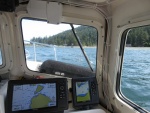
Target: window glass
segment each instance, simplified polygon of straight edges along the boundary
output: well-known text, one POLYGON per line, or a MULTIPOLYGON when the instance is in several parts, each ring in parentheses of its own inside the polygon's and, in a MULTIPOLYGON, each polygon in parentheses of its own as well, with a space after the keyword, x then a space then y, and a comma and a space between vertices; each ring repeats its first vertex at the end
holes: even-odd
POLYGON ((121 90, 124 96, 141 107, 149 111, 150 111, 150 26, 146 26, 144 27, 140 27, 131 29, 128 34, 127 39, 126 46, 124 51, 124 55, 122 73, 121 86, 121 90))
POLYGON ((95 69, 96 65, 96 59, 95 61, 96 57, 96 53, 97 41, 97 30, 95 28, 87 26, 83 26, 79 27, 79 29, 77 33, 78 36, 82 38, 80 40, 87 55, 93 68, 95 69))
POLYGON ((2 65, 2 58, 1 47, 0 50, 0 65, 2 65))
POLYGON ((44 61, 49 60, 60 62, 67 64, 67 67, 70 64, 74 66, 76 66, 86 68, 91 71, 90 64, 95 74, 96 66, 96 52, 97 46, 96 48, 97 42, 97 31, 94 27, 81 25, 77 25, 73 24, 73 26, 75 31, 76 37, 73 33, 73 31, 71 25, 67 23, 63 23, 56 25, 48 23, 45 21, 34 20, 26 19, 22 19, 22 28, 24 44, 25 48, 26 62, 29 69, 34 71, 38 71, 39 70, 35 68, 36 66, 34 65, 39 65, 43 64, 44 61), (83 48, 83 51, 80 49, 80 47, 76 38, 77 35, 78 38, 83 48), (87 58, 84 56, 83 52, 84 51, 87 57, 87 58), (88 64, 87 60, 89 60, 89 64, 88 64))

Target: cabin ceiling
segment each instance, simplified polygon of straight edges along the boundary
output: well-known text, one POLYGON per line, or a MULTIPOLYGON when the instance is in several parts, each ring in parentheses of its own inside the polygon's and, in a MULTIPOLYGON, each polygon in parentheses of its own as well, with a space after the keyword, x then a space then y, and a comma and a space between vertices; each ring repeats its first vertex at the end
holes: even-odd
MULTIPOLYGON (((78 3, 83 3, 87 4, 88 3, 92 3, 100 5, 103 5, 105 2, 105 5, 109 5, 115 3, 115 5, 121 4, 119 3, 126 1, 130 1, 128 0, 41 0, 44 1, 55 2, 59 2, 66 3, 66 2, 70 3, 68 2, 73 3, 71 2, 78 3)), ((19 1, 20 4, 28 3, 30 0, 13 0, 15 1, 19 1)), ((5 0, 8 1, 10 0, 5 0)))
MULTIPOLYGON (((56 2, 60 2, 66 4, 73 4, 71 3, 82 5, 80 4, 85 5, 91 5, 91 6, 93 5, 99 7, 99 6, 103 6, 106 5, 104 6, 115 4, 115 6, 116 6, 123 1, 129 1, 127 0, 41 0, 43 1, 56 2)), ((16 7, 21 6, 19 5, 29 4, 27 3, 31 0, 0 0, 0 11, 4 11, 11 12, 15 11, 16 7)))
POLYGON ((81 0, 83 1, 92 2, 99 3, 103 2, 107 2, 109 0, 81 0))
MULTIPOLYGON (((87 6, 93 8, 102 8, 101 12, 102 10, 102 14, 103 13, 108 16, 112 14, 110 13, 118 6, 124 3, 125 2, 130 1, 128 0, 41 0, 42 1, 57 2, 61 2, 59 3, 65 4, 77 6, 87 6)), ((27 3, 31 0, 0 0, 0 11, 4 11, 8 12, 19 11, 23 8, 25 7, 23 5, 29 4, 27 3)), ((40 0, 38 0, 36 0, 38 1, 40 0)))
MULTIPOLYGON (((88 2, 96 2, 96 3, 101 3, 101 2, 111 1, 111 0, 45 0, 45 1, 60 1, 61 2, 61 1, 88 1, 88 2)), ((25 1, 29 1, 29 0, 19 0, 19 2, 25 2, 25 1)), ((44 0, 43 0, 44 1, 44 0)))

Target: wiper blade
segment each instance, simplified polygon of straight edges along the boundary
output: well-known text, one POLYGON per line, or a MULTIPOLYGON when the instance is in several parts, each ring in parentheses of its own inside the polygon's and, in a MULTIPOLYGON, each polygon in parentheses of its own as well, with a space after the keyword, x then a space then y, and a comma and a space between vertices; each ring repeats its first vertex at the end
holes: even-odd
POLYGON ((83 54, 91 70, 92 72, 93 70, 93 69, 89 60, 83 48, 80 40, 75 31, 73 24, 70 24, 71 27, 74 35, 78 43, 83 54))

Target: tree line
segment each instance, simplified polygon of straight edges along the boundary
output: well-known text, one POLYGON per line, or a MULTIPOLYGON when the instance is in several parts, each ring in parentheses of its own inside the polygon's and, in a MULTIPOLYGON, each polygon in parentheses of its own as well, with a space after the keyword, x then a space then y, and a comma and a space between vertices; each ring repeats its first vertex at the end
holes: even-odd
POLYGON ((131 44, 132 47, 150 47, 150 26, 146 26, 142 27, 132 28, 129 32, 127 38, 127 44, 131 44))
MULTIPOLYGON (((41 43, 57 45, 62 46, 62 45, 69 46, 78 46, 77 40, 76 39, 72 31, 73 30, 68 30, 66 31, 65 31, 55 35, 47 37, 33 37, 30 41, 38 42, 41 43)), ((130 44, 133 47, 150 47, 150 26, 143 26, 145 27, 132 28, 129 32, 127 36, 127 40, 126 44, 130 44)), ((96 46, 97 44, 97 40, 98 34, 96 29, 92 27, 86 26, 78 26, 80 27, 75 28, 77 34, 80 39, 81 42, 83 46, 96 46)))
MULTIPOLYGON (((55 35, 47 37, 34 37, 29 41, 37 42, 41 43, 50 44, 61 46, 63 45, 68 46, 78 46, 78 43, 72 31, 73 30, 69 30, 65 31, 55 35)), ((83 46, 96 46, 97 42, 97 36, 98 38, 97 30, 95 28, 87 26, 80 26, 76 28, 75 29, 76 33, 80 40, 83 46)))

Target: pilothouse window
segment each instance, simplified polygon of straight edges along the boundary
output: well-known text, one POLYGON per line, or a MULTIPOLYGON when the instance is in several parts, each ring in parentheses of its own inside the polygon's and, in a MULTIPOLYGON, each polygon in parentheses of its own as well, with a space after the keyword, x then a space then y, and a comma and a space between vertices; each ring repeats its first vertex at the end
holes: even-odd
MULTIPOLYGON (((24 43, 25 55, 27 66, 30 70, 44 72, 49 73, 60 74, 64 74, 62 68, 65 72, 69 70, 69 74, 76 72, 81 69, 81 74, 85 74, 90 71, 89 75, 94 75, 92 74, 96 72, 96 60, 97 42, 98 32, 97 34, 97 29, 93 27, 85 25, 79 25, 67 23, 63 23, 56 25, 48 23, 46 21, 27 19, 23 18, 25 19, 22 19, 22 30, 24 43), (44 67, 46 63, 50 63, 49 67, 44 67), (43 69, 46 68, 52 68, 48 71, 43 69), (42 69, 40 68, 36 68, 37 66, 41 66, 42 64, 42 69), (54 69, 54 68, 58 68, 59 69, 54 69), (72 68, 72 70, 69 69, 72 68), (42 63, 44 62, 45 64, 42 63)), ((78 74, 80 75, 80 73, 75 73, 75 75, 78 74)))
POLYGON ((127 36, 126 46, 124 50, 124 56, 122 68, 122 69, 121 90, 122 94, 127 98, 133 102, 138 105, 142 108, 146 109, 146 110, 150 111, 150 26, 145 26, 143 27, 131 28, 127 36))

